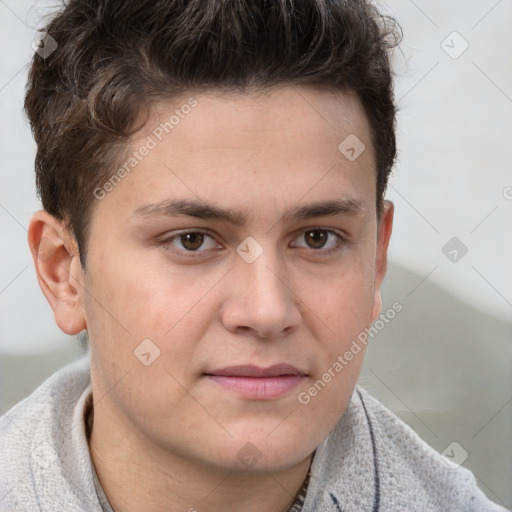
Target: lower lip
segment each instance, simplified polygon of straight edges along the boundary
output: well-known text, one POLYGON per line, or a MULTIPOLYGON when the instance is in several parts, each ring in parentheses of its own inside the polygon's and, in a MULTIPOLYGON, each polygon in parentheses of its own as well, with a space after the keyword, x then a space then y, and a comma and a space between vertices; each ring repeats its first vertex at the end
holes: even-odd
POLYGON ((208 375, 209 378, 224 388, 232 390, 242 397, 257 400, 270 400, 278 398, 295 388, 304 377, 301 375, 287 375, 268 377, 223 376, 212 375, 208 375))

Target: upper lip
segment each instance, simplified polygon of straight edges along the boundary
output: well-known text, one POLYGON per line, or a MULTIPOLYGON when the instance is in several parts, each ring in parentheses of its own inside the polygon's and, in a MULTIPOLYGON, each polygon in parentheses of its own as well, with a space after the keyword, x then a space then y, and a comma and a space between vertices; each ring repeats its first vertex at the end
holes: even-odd
POLYGON ((263 368, 252 365, 242 365, 232 366, 217 370, 207 372, 207 375, 218 376, 249 377, 259 378, 266 377, 271 377, 287 375, 304 375, 306 374, 290 364, 282 363, 263 368))

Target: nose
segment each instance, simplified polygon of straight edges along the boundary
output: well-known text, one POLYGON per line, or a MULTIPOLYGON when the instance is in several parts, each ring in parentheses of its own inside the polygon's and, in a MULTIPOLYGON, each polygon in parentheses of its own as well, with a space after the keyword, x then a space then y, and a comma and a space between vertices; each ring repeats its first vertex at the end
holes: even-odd
POLYGON ((276 338, 288 335, 297 329, 302 320, 299 298, 294 291, 290 276, 276 258, 271 256, 267 250, 253 262, 248 263, 237 256, 235 267, 229 275, 229 284, 226 290, 227 296, 222 308, 222 322, 224 327, 231 332, 238 334, 246 333, 263 338, 276 338))

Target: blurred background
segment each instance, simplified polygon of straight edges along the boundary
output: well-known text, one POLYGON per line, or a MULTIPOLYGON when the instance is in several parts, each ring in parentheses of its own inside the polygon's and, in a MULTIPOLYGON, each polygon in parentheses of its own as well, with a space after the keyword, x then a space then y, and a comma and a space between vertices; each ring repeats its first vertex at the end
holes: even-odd
MULTIPOLYGON (((384 312, 396 301, 404 308, 371 339, 360 383, 438 451, 448 453, 474 472, 483 491, 494 501, 512 508, 512 264, 512 158, 510 150, 512 127, 512 4, 509 0, 432 1, 393 0, 379 5, 398 19, 405 37, 394 57, 400 155, 386 196, 396 204, 395 222, 390 251, 390 267, 384 289, 384 312)), ((33 169, 35 146, 22 111, 24 87, 36 29, 41 26, 41 19, 57 2, 18 0, 0 0, 0 178, 0 245, 0 414, 4 413, 54 371, 82 354, 78 341, 61 333, 54 323, 52 312, 38 287, 25 234, 31 214, 41 207, 35 192, 33 169)))

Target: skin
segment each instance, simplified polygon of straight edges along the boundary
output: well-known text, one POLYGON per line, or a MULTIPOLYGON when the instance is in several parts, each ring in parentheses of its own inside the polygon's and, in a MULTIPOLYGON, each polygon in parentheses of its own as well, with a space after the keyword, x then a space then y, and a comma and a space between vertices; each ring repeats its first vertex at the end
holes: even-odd
POLYGON ((380 287, 384 277, 394 206, 387 201, 379 221, 376 214, 376 172, 368 122, 358 98, 348 93, 333 93, 310 86, 284 86, 262 93, 192 92, 184 98, 156 105, 148 122, 131 143, 137 149, 163 120, 193 96, 198 104, 103 200, 95 200, 85 270, 81 268, 75 241, 60 222, 42 210, 34 215, 28 231, 39 283, 54 312, 57 324, 66 333, 75 334, 86 328, 90 339, 94 416, 90 450, 102 486, 116 512, 166 510, 285 511, 293 501, 307 473, 315 449, 341 417, 353 392, 363 360, 364 349, 305 406, 297 398, 315 383, 381 311, 380 287), (231 365, 250 364, 264 368, 284 361, 305 373, 293 389, 272 400, 250 399, 219 385, 205 374, 231 365), (245 215, 245 223, 238 225, 226 220, 133 213, 145 206, 175 199, 194 200, 245 215), (294 208, 335 200, 352 200, 359 208, 349 212, 303 218, 287 216, 294 208), (349 161, 337 147, 350 134, 355 134, 367 147, 355 161, 349 161), (144 338, 152 341, 161 354, 147 367, 133 354, 144 338), (250 235, 264 251, 249 264, 235 250, 250 235), (209 232, 199 249, 186 251, 192 245, 179 236, 184 230, 209 232), (257 462, 246 463, 239 453, 243 447, 257 462))

